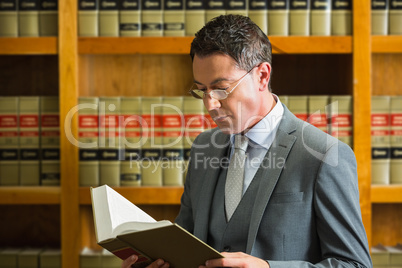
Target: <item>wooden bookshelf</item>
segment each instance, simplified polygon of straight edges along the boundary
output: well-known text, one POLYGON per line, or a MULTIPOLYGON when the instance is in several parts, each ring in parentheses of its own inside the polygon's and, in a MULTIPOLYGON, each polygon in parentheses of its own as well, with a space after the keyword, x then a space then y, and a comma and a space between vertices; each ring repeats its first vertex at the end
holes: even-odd
MULTIPOLYGON (((189 54, 190 45, 194 37, 98 37, 94 38, 88 37, 80 37, 78 40, 79 54, 143 54, 189 54)), ((329 54, 347 54, 352 52, 352 37, 348 36, 308 37, 302 37, 298 36, 282 37, 274 36, 270 38, 273 48, 273 53, 278 54, 320 54, 324 53, 329 54)))
MULTIPOLYGON (((114 187, 115 190, 127 198, 128 200, 137 205, 180 205, 180 199, 183 192, 183 187, 114 187)), ((80 191, 79 198, 81 205, 91 205, 90 188, 88 187, 80 187, 80 191)))
POLYGON ((373 36, 372 39, 372 47, 371 49, 373 53, 402 53, 402 36, 398 36, 394 35, 396 36, 373 36))
POLYGON ((35 205, 60 204, 60 195, 61 191, 60 187, 56 187, 34 186, 30 187, 26 186, 15 186, 5 187, 1 186, 0 189, 0 204, 5 205, 13 204, 18 205, 35 205))
POLYGON ((10 38, 4 38, 0 37, 0 55, 56 55, 58 52, 58 37, 32 37, 10 38))
POLYGON ((402 203, 402 185, 384 185, 386 186, 378 185, 373 185, 371 188, 371 202, 374 203, 402 203))

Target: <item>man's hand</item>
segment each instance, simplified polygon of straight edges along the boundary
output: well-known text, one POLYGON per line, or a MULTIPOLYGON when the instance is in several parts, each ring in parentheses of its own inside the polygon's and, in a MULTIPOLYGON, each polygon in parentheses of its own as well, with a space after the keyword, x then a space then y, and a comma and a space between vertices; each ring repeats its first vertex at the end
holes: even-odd
MULTIPOLYGON (((170 264, 161 259, 158 259, 146 267, 149 268, 168 268, 170 264)), ((135 263, 138 259, 138 256, 134 255, 131 256, 125 260, 123 262, 121 266, 123 268, 131 268, 131 265, 135 263)))
POLYGON ((209 260, 206 262, 205 266, 201 266, 198 268, 215 267, 222 267, 245 268, 250 267, 255 268, 270 268, 269 264, 266 261, 241 252, 232 253, 225 252, 221 253, 225 258, 224 258, 209 260))

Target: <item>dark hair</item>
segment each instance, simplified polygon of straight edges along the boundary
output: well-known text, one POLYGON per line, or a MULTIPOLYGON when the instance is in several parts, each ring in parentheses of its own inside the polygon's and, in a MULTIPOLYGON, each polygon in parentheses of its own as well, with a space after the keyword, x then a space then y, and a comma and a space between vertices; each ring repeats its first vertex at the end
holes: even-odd
POLYGON ((192 61, 195 55, 199 57, 205 57, 217 53, 226 54, 234 59, 238 68, 248 71, 260 63, 265 62, 272 63, 272 53, 271 44, 267 36, 250 18, 240 15, 236 15, 229 14, 217 17, 210 21, 196 33, 195 37, 191 45, 190 54, 192 61))

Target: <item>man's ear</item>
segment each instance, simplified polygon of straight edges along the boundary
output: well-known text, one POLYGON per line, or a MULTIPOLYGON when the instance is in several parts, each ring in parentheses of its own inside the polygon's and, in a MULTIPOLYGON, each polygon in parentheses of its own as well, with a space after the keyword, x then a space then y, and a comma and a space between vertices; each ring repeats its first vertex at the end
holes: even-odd
POLYGON ((259 90, 262 91, 267 90, 270 79, 271 71, 271 65, 267 62, 262 62, 257 68, 257 75, 259 82, 259 90))

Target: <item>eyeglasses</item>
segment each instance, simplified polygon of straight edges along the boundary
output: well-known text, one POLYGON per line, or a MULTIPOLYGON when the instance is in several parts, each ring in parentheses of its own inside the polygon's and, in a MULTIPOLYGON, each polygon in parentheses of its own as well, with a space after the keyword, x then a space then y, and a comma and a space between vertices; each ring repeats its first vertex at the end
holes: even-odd
POLYGON ((235 82, 233 82, 237 84, 228 92, 227 90, 231 87, 230 86, 224 89, 216 89, 212 90, 208 93, 207 91, 206 93, 206 89, 201 89, 195 88, 193 88, 198 86, 195 83, 189 91, 190 94, 194 97, 198 99, 202 99, 208 96, 208 95, 212 98, 218 100, 222 100, 227 98, 229 94, 231 94, 236 88, 250 73, 256 66, 253 67, 253 68, 235 82))

